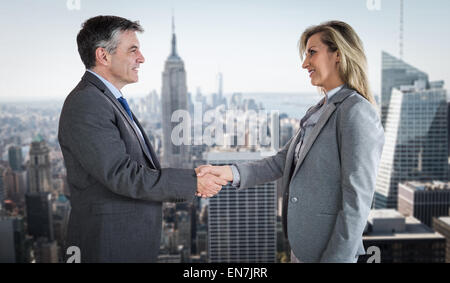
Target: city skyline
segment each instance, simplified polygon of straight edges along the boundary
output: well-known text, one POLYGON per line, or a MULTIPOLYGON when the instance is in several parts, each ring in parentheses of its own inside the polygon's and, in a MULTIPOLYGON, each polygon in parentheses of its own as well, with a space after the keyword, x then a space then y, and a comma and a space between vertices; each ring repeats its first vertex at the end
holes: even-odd
MULTIPOLYGON (((179 53, 186 65, 188 92, 195 93, 199 86, 203 93, 216 92, 218 87, 216 77, 219 72, 223 73, 223 89, 225 94, 236 92, 316 92, 315 87, 311 86, 306 71, 302 70, 297 48, 298 38, 306 27, 331 19, 343 20, 353 26, 364 42, 369 64, 369 79, 375 95, 380 95, 381 59, 381 50, 398 55, 399 15, 399 1, 380 1, 380 9, 368 9, 366 0, 351 0, 339 2, 325 1, 311 3, 304 1, 247 1, 243 3, 235 1, 222 2, 198 1, 188 3, 181 1, 152 1, 131 5, 116 1, 105 6, 102 1, 79 1, 81 10, 69 9, 66 0, 38 2, 24 1, 6 3, 0 13, 2 23, 16 22, 13 28, 2 31, 9 44, 2 45, 0 55, 4 63, 0 75, 4 81, 0 86, 0 102, 57 99, 63 100, 83 75, 84 69, 76 49, 76 36, 82 23, 90 17, 100 14, 113 14, 140 21, 146 31, 138 36, 147 61, 142 65, 139 82, 123 89, 126 96, 144 95, 154 90, 161 94, 162 73, 165 61, 170 52, 171 24, 172 9, 174 10, 179 53)), ((441 62, 450 62, 450 56, 445 50, 450 42, 447 31, 442 28, 450 23, 443 13, 450 5, 449 1, 433 0, 434 6, 425 1, 413 0, 404 4, 404 59, 428 73, 431 80, 442 79, 447 82, 450 76, 441 62)))

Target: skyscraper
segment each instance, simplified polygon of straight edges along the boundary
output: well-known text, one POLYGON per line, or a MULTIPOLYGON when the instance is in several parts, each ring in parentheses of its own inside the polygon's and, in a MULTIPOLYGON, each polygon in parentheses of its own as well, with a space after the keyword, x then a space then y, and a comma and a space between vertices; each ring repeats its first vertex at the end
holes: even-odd
POLYGON ((274 111, 271 115, 271 148, 276 151, 278 151, 280 146, 280 128, 279 113, 274 111))
MULTIPOLYGON (((237 192, 235 188, 228 186, 224 187, 218 195, 209 199, 208 214, 208 244, 209 250, 208 254, 210 262, 276 262, 276 237, 277 233, 276 206, 276 191, 275 182, 270 182, 237 192)), ((207 158, 208 164, 219 165, 230 164, 247 161, 262 159, 264 154, 260 152, 209 152, 207 158)))
POLYGON ((398 187, 399 191, 398 196, 398 211, 406 216, 413 216, 429 227, 432 227, 433 222, 433 218, 444 216, 448 216, 450 205, 450 182, 424 182, 410 181, 412 182, 399 183, 398 187))
MULTIPOLYGON (((175 27, 173 17, 172 19, 172 49, 170 54, 165 63, 165 68, 162 74, 162 90, 161 94, 162 112, 163 144, 163 153, 162 164, 167 167, 190 168, 190 156, 189 151, 190 145, 183 144, 177 145, 178 141, 172 141, 172 133, 180 121, 172 122, 172 116, 175 111, 180 110, 188 112, 186 78, 186 74, 183 61, 177 53, 176 42, 175 27)), ((179 136, 175 134, 175 138, 176 140, 179 136)), ((182 134, 186 135, 187 134, 184 130, 182 134)))
POLYGON ((13 219, 2 218, 0 215, 0 235, 1 239, 0 244, 0 263, 16 263, 16 254, 15 249, 14 238, 13 219))
POLYGON ((51 199, 51 194, 46 192, 35 192, 26 194, 27 224, 28 222, 28 233, 36 239, 43 237, 51 241, 54 241, 53 224, 52 206, 51 199))
POLYGON ((393 88, 385 128, 385 144, 381 158, 379 172, 377 178, 375 198, 375 208, 397 208, 397 187, 400 182, 409 181, 448 181, 448 154, 447 125, 447 103, 446 90, 442 89, 443 82, 430 82, 418 79, 413 85, 393 88))
POLYGON ((398 88, 403 85, 412 85, 417 80, 423 80, 428 81, 428 75, 425 73, 397 58, 383 51, 382 54, 382 70, 381 79, 382 83, 381 88, 381 121, 384 128, 386 126, 386 122, 389 106, 391 99, 392 90, 395 86, 398 88))
POLYGON ((49 153, 50 151, 42 137, 38 136, 34 140, 31 145, 30 153, 30 158, 28 168, 28 174, 29 192, 50 192, 52 187, 51 178, 51 165, 49 157, 49 153))
POLYGON ((443 235, 446 239, 446 250, 445 255, 446 253, 446 258, 445 262, 450 264, 450 217, 441 217, 433 219, 433 229, 437 232, 443 235))
MULTIPOLYGON (((371 210, 366 228, 363 235, 363 243, 366 249, 370 247, 376 247, 380 249, 380 263, 443 263, 445 260, 445 237, 439 233, 433 231, 428 227, 412 216, 406 217, 402 215, 397 211, 393 209, 381 209, 377 210, 371 210)), ((366 262, 371 255, 370 253, 359 257, 358 262, 366 262)))
POLYGON ((24 196, 26 192, 26 171, 19 172, 21 171, 14 171, 8 166, 3 173, 3 181, 5 194, 5 198, 7 198, 15 202, 16 204, 24 202, 24 196))
POLYGON ((10 146, 8 150, 8 155, 10 167, 15 171, 19 171, 22 170, 22 161, 23 163, 22 154, 22 148, 19 146, 10 146))
POLYGON ((3 203, 6 198, 5 188, 3 180, 3 176, 4 168, 0 166, 0 212, 3 208, 3 203))
POLYGON ((30 243, 26 239, 25 231, 24 226, 24 221, 22 217, 7 217, 0 215, 0 263, 26 263, 30 261, 30 243))

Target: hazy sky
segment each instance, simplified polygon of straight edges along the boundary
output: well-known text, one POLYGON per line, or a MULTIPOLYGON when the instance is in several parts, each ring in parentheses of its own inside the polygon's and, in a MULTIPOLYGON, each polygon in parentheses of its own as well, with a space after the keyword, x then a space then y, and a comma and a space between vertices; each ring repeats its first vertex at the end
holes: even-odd
MULTIPOLYGON (((225 92, 293 92, 316 91, 310 84, 306 71, 302 70, 297 49, 298 39, 306 27, 332 19, 343 20, 353 26, 364 42, 369 64, 369 78, 374 93, 379 93, 381 72, 380 65, 381 49, 398 56, 399 12, 399 0, 370 0, 381 3, 381 10, 370 10, 367 6, 367 0, 318 0, 314 1, 288 0, 200 0, 145 1, 80 0, 80 10, 70 10, 67 6, 67 0, 49 0, 31 1, 20 0, 4 2, 0 5, 1 42, 0 47, 0 101, 39 100, 53 98, 64 99, 85 72, 76 48, 76 36, 83 21, 93 16, 110 14, 140 21, 146 32, 138 36, 146 62, 141 66, 139 82, 125 87, 122 92, 131 96, 145 94, 152 90, 161 91, 161 74, 166 59, 170 52, 171 28, 171 12, 173 7, 175 14, 176 30, 179 54, 185 62, 188 91, 195 93, 198 86, 206 94, 217 90, 216 75, 219 70, 223 73, 225 92)), ((450 0, 405 0, 404 60, 429 74, 431 80, 444 80, 449 84, 450 42, 450 0)))

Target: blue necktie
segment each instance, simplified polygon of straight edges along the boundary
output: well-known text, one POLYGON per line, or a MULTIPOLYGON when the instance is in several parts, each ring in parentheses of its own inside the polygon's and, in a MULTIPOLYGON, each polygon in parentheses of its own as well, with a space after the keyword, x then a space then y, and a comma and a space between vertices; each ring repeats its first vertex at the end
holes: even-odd
POLYGON ((126 99, 122 96, 118 98, 118 100, 121 104, 125 110, 128 114, 132 121, 134 121, 132 114, 132 113, 126 99))

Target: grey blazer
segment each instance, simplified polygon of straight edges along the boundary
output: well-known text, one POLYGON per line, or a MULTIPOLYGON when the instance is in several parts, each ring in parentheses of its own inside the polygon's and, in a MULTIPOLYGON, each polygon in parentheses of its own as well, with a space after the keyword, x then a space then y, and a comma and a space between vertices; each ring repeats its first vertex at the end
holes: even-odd
POLYGON ((356 262, 359 255, 365 253, 362 241, 362 236, 371 207, 375 189, 375 182, 384 141, 384 132, 375 108, 364 98, 355 91, 345 86, 340 91, 331 97, 316 125, 305 140, 297 165, 293 167, 294 153, 299 137, 299 132, 274 156, 251 163, 236 164, 241 177, 240 188, 245 188, 281 178, 283 194, 283 227, 295 255, 301 262, 356 262))
POLYGON ((179 202, 193 199, 196 191, 196 177, 194 169, 162 169, 148 138, 136 117, 133 118, 143 134, 144 139, 140 136, 130 118, 121 105, 105 85, 93 74, 86 72, 79 83, 66 99, 60 116, 58 137, 67 171, 67 179, 70 190, 71 211, 67 234, 66 246, 76 246, 80 248, 82 262, 153 262, 157 259, 160 243, 162 220, 162 201, 179 202))

